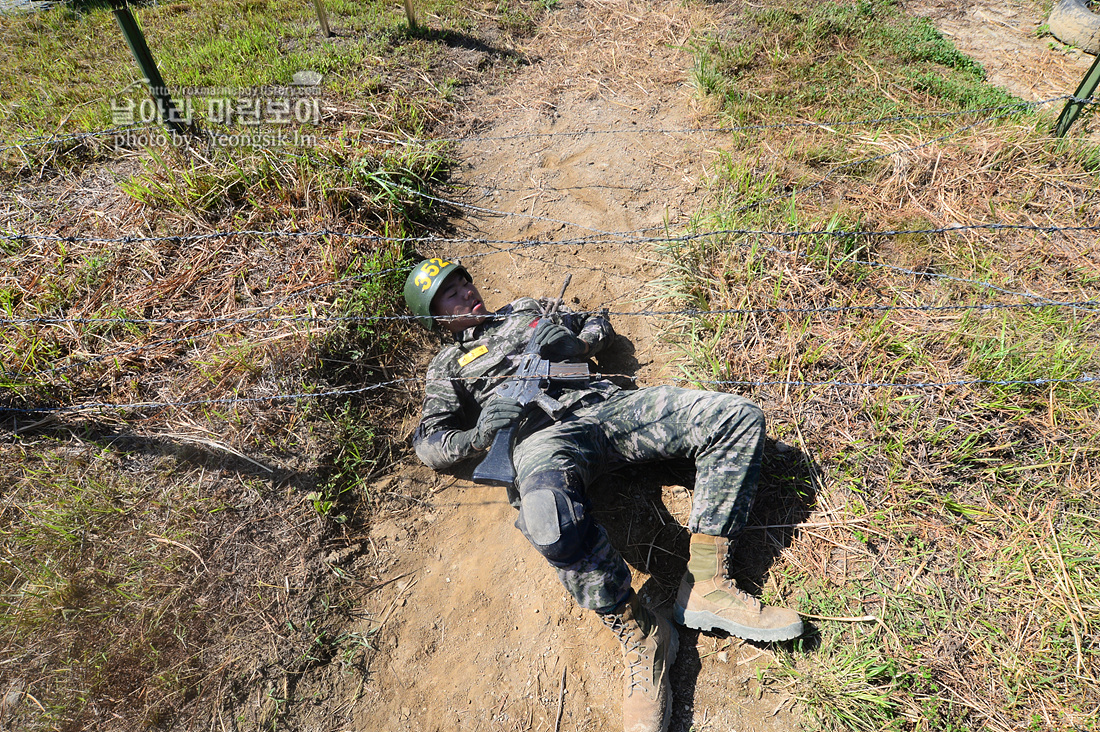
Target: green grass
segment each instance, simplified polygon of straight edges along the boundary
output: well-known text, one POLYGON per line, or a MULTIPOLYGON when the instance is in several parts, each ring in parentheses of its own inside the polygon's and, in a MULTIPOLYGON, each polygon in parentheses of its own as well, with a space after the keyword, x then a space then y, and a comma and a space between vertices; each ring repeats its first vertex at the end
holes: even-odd
POLYGON ((802 610, 832 617, 876 616, 882 623, 819 622, 822 644, 810 657, 797 651, 784 657, 779 673, 794 680, 796 692, 823 727, 849 729, 908 728, 918 720, 937 729, 999 728, 1016 722, 1026 725, 1039 708, 1054 716, 1054 726, 1087 728, 1091 694, 1088 679, 1096 670, 1086 639, 1094 629, 1099 586, 1095 578, 1097 533, 1085 517, 1071 510, 1061 514, 1056 525, 1048 505, 1022 514, 987 495, 966 506, 915 490, 876 514, 871 536, 872 556, 858 550, 869 543, 849 541, 848 579, 840 588, 823 577, 804 574, 784 578, 813 598, 802 610))
MULTIPOLYGON (((270 636, 240 601, 237 588, 258 591, 250 603, 268 609, 271 591, 293 578, 304 608, 288 600, 287 618, 307 618, 279 653, 289 660, 347 653, 346 666, 354 667, 355 647, 337 633, 340 611, 315 617, 310 607, 322 590, 338 598, 353 585, 325 586, 348 574, 342 568, 315 577, 303 572, 300 557, 285 567, 257 548, 253 524, 275 520, 263 531, 284 532, 288 523, 302 526, 277 553, 288 558, 301 551, 303 534, 340 548, 340 527, 360 531, 373 499, 368 488, 398 450, 389 425, 376 414, 386 407, 378 392, 340 400, 208 405, 125 414, 101 413, 96 421, 67 416, 46 420, 45 432, 33 428, 45 415, 19 414, 7 423, 30 433, 13 437, 0 454, 0 480, 5 486, 5 509, 0 514, 0 646, 42 709, 25 700, 15 723, 22 729, 43 730, 110 724, 111 715, 125 710, 126 719, 158 727, 213 707, 191 704, 225 682, 227 658, 267 658, 250 640, 270 636), (182 430, 185 445, 214 446, 207 454, 168 450, 159 443, 182 430), (137 422, 154 427, 152 436, 116 434, 100 420, 111 420, 131 434, 137 422), (187 426, 156 426, 160 413, 187 426), (299 472, 268 467, 301 464, 299 472), (225 462, 247 454, 236 467, 225 462), (250 470, 265 479, 245 479, 250 470)), ((11 345, 4 369, 48 370, 5 385, 5 401, 15 408, 88 401, 227 399, 263 394, 355 389, 391 378, 395 353, 410 336, 407 328, 371 318, 392 313, 405 266, 402 247, 355 246, 340 240, 310 269, 299 264, 288 282, 277 268, 241 272, 231 279, 245 313, 307 274, 322 296, 273 313, 365 317, 336 323, 293 320, 210 329, 110 323, 58 329, 40 325, 4 330, 11 345), (85 349, 124 354, 84 368, 49 373, 65 353, 85 349), (124 367, 135 352, 151 356, 141 369, 124 367), (323 283, 338 279, 344 283, 335 296, 323 283)), ((87 303, 86 277, 98 283, 106 257, 74 257, 74 296, 87 303)), ((232 255, 232 251, 196 249, 186 263, 232 255)), ((98 303, 105 315, 133 315, 105 301, 98 303)), ((259 258, 279 256, 276 245, 259 258)))
MULTIPOLYGON (((799 534, 773 571, 777 592, 812 618, 812 636, 781 652, 770 673, 791 686, 813 728, 844 730, 1094 729, 1100 656, 1095 647, 1100 591, 1096 571, 1100 482, 1094 446, 1100 436, 1096 383, 923 387, 729 386, 761 402, 777 435, 800 430, 822 475, 813 522, 835 525, 799 534)), ((871 305, 946 306, 1027 300, 939 274, 1060 300, 1097 300, 1095 270, 1065 255, 1056 236, 1000 231, 860 237, 835 235, 845 231, 931 229, 967 223, 1025 223, 1037 205, 1054 226, 1096 225, 1095 146, 1079 139, 1051 140, 1047 132, 1056 109, 1003 116, 964 131, 974 117, 890 121, 871 128, 770 128, 736 135, 719 158, 711 180, 714 204, 697 214, 692 230, 816 231, 797 237, 728 233, 665 246, 669 275, 658 284, 662 295, 703 311, 747 307, 752 313, 696 317, 669 327, 691 380, 887 383, 1071 380, 1100 375, 1096 313, 1054 307, 963 311, 912 310, 804 312, 799 309, 871 305)), ((985 83, 982 68, 958 52, 925 21, 907 18, 890 2, 825 2, 749 8, 746 23, 698 45, 695 84, 732 123, 840 121, 927 114, 1014 103, 1012 96, 985 83)))
MULTIPOLYGON (((377 83, 380 75, 429 67, 438 56, 438 46, 429 39, 410 34, 400 3, 329 3, 326 8, 338 38, 323 40, 312 4, 279 0, 256 0, 242 4, 186 3, 134 6, 134 12, 167 85, 171 87, 206 87, 247 88, 290 84, 295 71, 312 70, 334 77, 325 87, 339 99, 385 95, 388 88, 377 83)), ((141 79, 112 13, 100 4, 78 10, 61 4, 48 12, 0 17, 0 40, 13 51, 5 56, 5 76, 10 79, 9 95, 0 115, 0 131, 5 139, 37 131, 46 134, 60 130, 94 130, 111 128, 111 98, 136 91, 136 102, 144 99, 142 87, 130 87, 141 79)), ((455 4, 446 0, 419 4, 422 12, 455 19, 455 4)))
MULTIPOLYGON (((335 274, 349 284, 334 306, 347 319, 329 331, 317 346, 319 356, 315 369, 317 376, 327 381, 355 384, 386 377, 388 363, 392 356, 411 346, 412 339, 407 325, 382 319, 396 311, 407 268, 401 246, 357 258, 335 274)), ((318 490, 312 494, 314 508, 322 515, 331 515, 342 522, 349 505, 371 497, 370 486, 393 460, 376 428, 377 416, 370 408, 346 403, 327 412, 324 418, 336 428, 336 448, 328 459, 324 477, 318 490)))
MULTIPOLYGON (((271 124, 266 106, 262 107, 263 132, 294 131, 320 138, 332 150, 331 140, 362 129, 404 137, 429 135, 456 101, 456 91, 482 71, 448 72, 452 46, 468 44, 479 35, 479 26, 492 23, 503 29, 494 46, 485 44, 486 52, 506 66, 522 62, 522 55, 511 49, 512 38, 532 31, 535 18, 547 11, 544 2, 504 3, 497 20, 451 0, 427 0, 416 7, 428 23, 410 30, 401 3, 327 3, 326 8, 335 37, 324 39, 312 4, 283 0, 255 0, 245 3, 134 4, 133 12, 176 105, 202 130, 229 134, 257 131, 232 115, 227 127, 224 110, 237 110, 241 99, 286 100, 255 90, 290 85, 297 71, 322 73, 321 85, 302 94, 318 101, 321 117, 301 111, 309 124, 271 124)), ((0 146, 55 135, 108 130, 152 119, 154 132, 160 125, 113 13, 101 3, 60 4, 47 12, 0 15, 0 44, 9 50, 0 63, 8 83, 0 106, 0 146)), ((41 174, 45 170, 70 170, 120 157, 114 135, 31 145, 0 152, 0 172, 17 178, 41 174)), ((211 200, 197 199, 200 206, 217 204, 228 191, 224 180, 197 181, 210 187, 211 200)))
POLYGON ((118 188, 149 208, 205 219, 208 223, 229 226, 254 226, 263 220, 279 224, 315 211, 337 221, 359 219, 359 223, 382 228, 391 236, 399 236, 433 215, 430 202, 416 194, 427 191, 446 176, 449 163, 441 145, 375 147, 349 138, 332 145, 322 143, 302 153, 289 153, 283 148, 219 149, 201 160, 175 151, 150 149, 143 165, 144 171, 119 180, 118 188))
POLYGON ((219 509, 217 502, 195 493, 189 483, 165 476, 163 491, 149 492, 147 478, 119 470, 120 461, 109 451, 17 448, 3 459, 6 509, 0 527, 5 552, 0 567, 0 641, 9 660, 16 662, 45 713, 36 719, 15 713, 30 729, 72 723, 90 699, 110 695, 121 677, 147 676, 151 696, 185 692, 197 681, 190 650, 198 609, 180 600, 188 594, 191 572, 202 563, 188 546, 201 523, 199 516, 219 509))
POLYGON ((927 112, 931 103, 946 110, 1010 104, 1018 100, 984 83, 986 73, 977 63, 959 52, 937 32, 929 20, 906 17, 892 0, 868 0, 852 3, 797 3, 746 10, 747 27, 730 37, 721 37, 699 47, 693 76, 699 90, 720 100, 723 112, 740 124, 770 122, 796 111, 813 120, 850 120, 927 112))
MULTIPOLYGON (((1090 372, 1100 360, 1100 346, 1093 344, 1089 318, 1075 315, 1063 308, 1029 310, 1024 314, 1000 317, 1000 323, 984 321, 976 324, 977 318, 969 317, 962 322, 957 341, 968 353, 967 372, 978 378, 1014 381, 1033 381, 1043 379, 1074 379, 1090 372)), ((1090 409, 1100 404, 1100 392, 1090 386, 1060 385, 1054 388, 1059 402, 1073 409, 1090 409)), ((1047 402, 1051 386, 1007 386, 993 391, 998 394, 1032 394, 1040 407, 1047 402)))

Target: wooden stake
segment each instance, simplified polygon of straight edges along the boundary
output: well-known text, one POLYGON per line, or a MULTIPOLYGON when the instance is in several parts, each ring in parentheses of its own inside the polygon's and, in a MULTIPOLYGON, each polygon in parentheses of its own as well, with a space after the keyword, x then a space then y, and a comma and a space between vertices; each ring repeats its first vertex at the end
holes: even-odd
POLYGON ((328 20, 326 11, 321 0, 315 0, 315 6, 319 22, 323 33, 326 38, 333 36, 328 20))
POLYGON ((410 29, 414 30, 418 29, 418 25, 413 4, 413 0, 403 0, 409 26, 410 29))

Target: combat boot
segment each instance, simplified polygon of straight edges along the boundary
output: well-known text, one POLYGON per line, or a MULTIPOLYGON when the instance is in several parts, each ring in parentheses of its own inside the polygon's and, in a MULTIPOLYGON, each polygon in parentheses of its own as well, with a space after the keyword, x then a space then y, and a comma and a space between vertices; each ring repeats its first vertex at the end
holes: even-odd
POLYGON ((683 577, 673 609, 673 618, 684 626, 704 631, 720 629, 740 638, 758 641, 780 641, 796 638, 803 633, 802 621, 797 613, 789 609, 765 606, 753 596, 739 589, 728 574, 729 539, 692 533, 690 540, 690 555, 687 571, 683 577))
POLYGON ((617 612, 601 615, 601 619, 616 635, 622 644, 625 669, 623 714, 624 732, 666 732, 672 705, 669 675, 678 647, 678 635, 669 622, 651 611, 632 590, 630 596, 617 612))

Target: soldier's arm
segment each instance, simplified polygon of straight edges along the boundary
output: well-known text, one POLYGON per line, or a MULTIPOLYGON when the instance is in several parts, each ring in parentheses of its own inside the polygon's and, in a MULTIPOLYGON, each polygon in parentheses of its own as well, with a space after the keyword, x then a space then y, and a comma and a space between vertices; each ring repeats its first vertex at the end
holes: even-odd
POLYGON ((472 444, 476 434, 477 408, 470 398, 464 399, 453 381, 443 378, 434 378, 429 374, 421 419, 412 439, 414 450, 423 463, 436 470, 447 468, 479 452, 472 444))

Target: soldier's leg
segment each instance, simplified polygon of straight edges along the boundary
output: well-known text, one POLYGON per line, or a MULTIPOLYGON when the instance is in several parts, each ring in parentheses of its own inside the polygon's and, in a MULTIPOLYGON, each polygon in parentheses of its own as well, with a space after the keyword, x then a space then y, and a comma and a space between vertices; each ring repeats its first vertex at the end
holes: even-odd
POLYGON ((631 463, 673 458, 691 458, 697 470, 693 504, 688 527, 694 533, 734 536, 744 525, 755 496, 765 435, 765 418, 759 407, 738 395, 670 387, 651 387, 632 392, 626 392, 599 406, 599 418, 613 450, 625 461, 631 463))
POLYGON ((626 732, 662 732, 667 729, 671 708, 670 670, 677 651, 678 637, 668 620, 652 612, 631 589, 631 574, 620 554, 612 547, 604 529, 591 519, 584 495, 585 488, 608 463, 608 446, 598 422, 571 415, 565 421, 532 434, 519 443, 513 453, 520 499, 517 527, 556 569, 560 579, 581 606, 595 611, 621 642, 626 672, 624 676, 623 722, 626 732))
POLYGON ((513 455, 520 501, 516 526, 556 570, 561 581, 582 607, 604 613, 621 605, 629 594, 631 577, 626 563, 610 543, 605 530, 591 518, 584 493, 587 486, 598 474, 606 442, 595 423, 577 419, 571 419, 530 434, 516 445, 513 455))
POLYGON ((688 527, 691 533, 689 562, 673 610, 674 619, 690 627, 707 631, 719 628, 739 637, 763 641, 786 640, 802 634, 802 622, 796 613, 787 609, 763 606, 757 599, 740 590, 729 576, 730 541, 743 528, 756 493, 766 426, 761 409, 737 395, 656 386, 620 397, 604 406, 609 441, 625 460, 638 461, 673 457, 694 459, 697 471, 693 504, 688 527))

